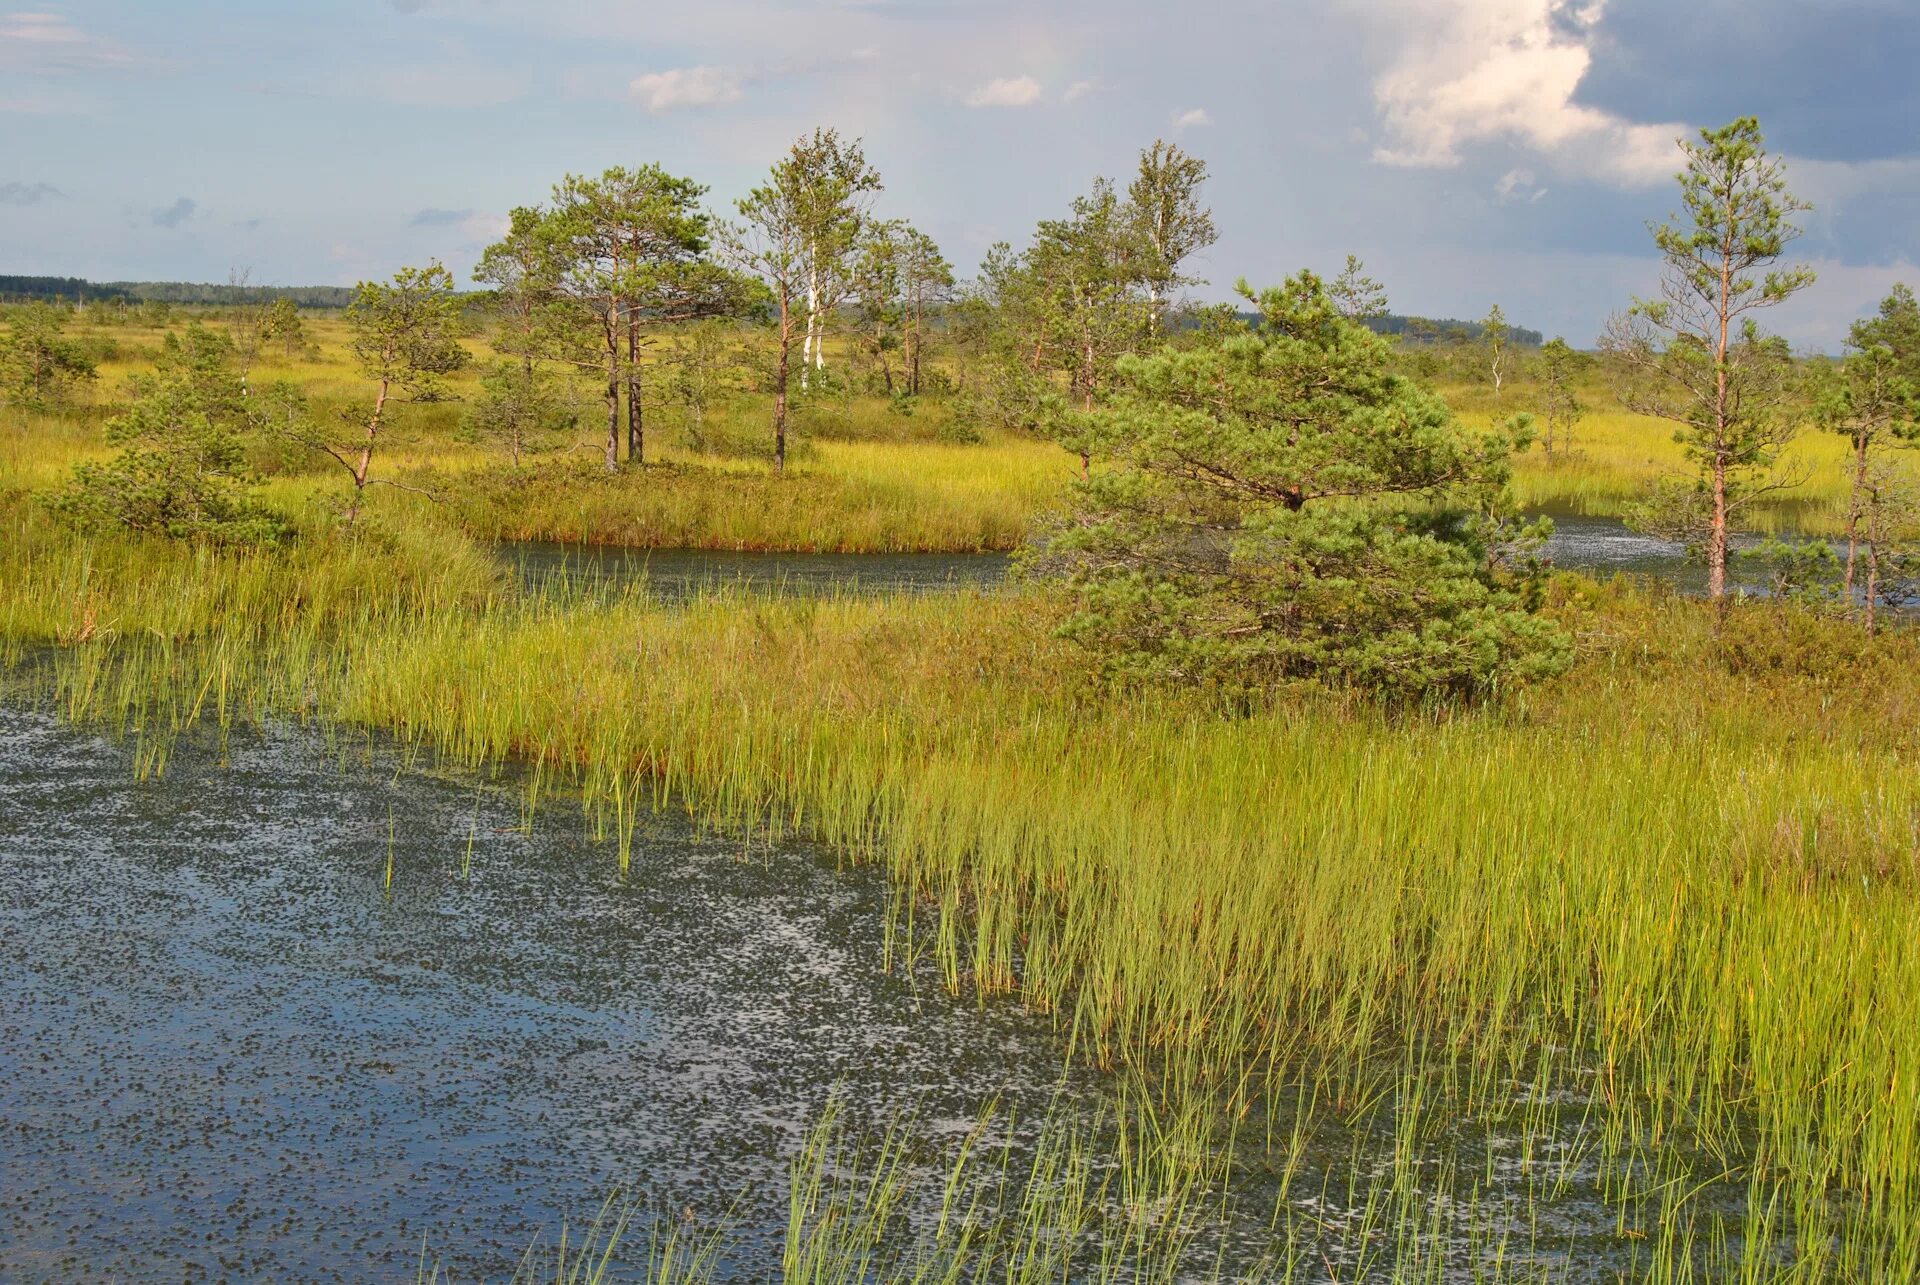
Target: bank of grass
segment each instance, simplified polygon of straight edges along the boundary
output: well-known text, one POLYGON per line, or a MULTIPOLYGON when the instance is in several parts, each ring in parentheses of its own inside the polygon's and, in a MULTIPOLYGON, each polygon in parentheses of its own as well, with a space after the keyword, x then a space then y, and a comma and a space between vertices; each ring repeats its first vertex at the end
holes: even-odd
MULTIPOLYGON (((790 486, 776 484, 768 467, 770 400, 750 391, 713 411, 696 444, 678 407, 649 406, 648 459, 676 467, 608 483, 589 467, 603 440, 604 411, 590 380, 578 381, 578 428, 515 485, 502 452, 461 438, 463 403, 478 391, 478 363, 449 382, 452 401, 398 407, 373 475, 439 492, 475 535, 635 546, 858 551, 967 551, 1012 548, 1058 498, 1075 462, 1052 443, 998 432, 970 442, 947 401, 933 396, 912 404, 838 392, 796 402, 790 486)), ((1590 411, 1564 448, 1550 455, 1537 447, 1516 459, 1514 495, 1529 508, 1617 517, 1661 479, 1684 475, 1688 467, 1669 423, 1625 412, 1605 382, 1590 375, 1579 392, 1590 411)), ((101 431, 130 375, 149 369, 163 339, 158 330, 80 325, 71 333, 119 348, 80 405, 58 416, 38 416, 0 409, 0 494, 57 486, 75 462, 107 453, 101 431)), ((1781 472, 1802 482, 1757 503, 1745 516, 1753 529, 1835 535, 1843 528, 1846 476, 1843 439, 1808 429, 1785 451, 1781 472)), ((270 345, 251 375, 257 385, 285 379, 303 387, 323 420, 359 413, 370 391, 353 368, 340 316, 308 313, 315 350, 292 358, 270 345)), ((261 447, 254 462, 269 475, 268 500, 295 514, 338 508, 345 475, 323 456, 284 447, 261 447)), ((1495 396, 1485 384, 1445 386, 1440 390, 1471 424, 1538 410, 1540 388, 1522 379, 1495 396)), ((406 509, 409 492, 376 488, 374 505, 406 509)), ((481 363, 493 356, 482 335, 465 341, 481 363)))
POLYGON ((457 764, 523 764, 529 797, 577 795, 621 862, 643 817, 668 805, 737 831, 802 831, 889 871, 900 891, 896 950, 931 961, 951 988, 1009 995, 1054 1016, 1072 1056, 1149 1075, 1171 1104, 1198 1102, 1255 1139, 1308 1104, 1335 1115, 1413 1099, 1445 1118, 1503 1122, 1555 1100, 1572 1103, 1624 1209, 1654 1200, 1653 1222, 1621 1213, 1621 1237, 1668 1233, 1674 1268, 1749 1264, 1756 1279, 1891 1279, 1920 1270, 1920 957, 1911 948, 1920 910, 1920 646, 1906 633, 1871 641, 1839 624, 1741 606, 1717 639, 1701 605, 1563 578, 1552 606, 1581 639, 1582 660, 1566 679, 1477 708, 1386 709, 1354 696, 1302 687, 1253 712, 1219 707, 1203 693, 1106 690, 1051 633, 1052 607, 1033 594, 878 600, 757 601, 723 596, 682 606, 515 597, 445 533, 399 531, 384 545, 319 542, 291 562, 79 541, 16 512, 0 602, 0 632, 15 649, 64 643, 58 697, 68 715, 132 726, 156 745, 181 720, 291 716, 383 730, 457 764), (1734 1221, 1690 1193, 1750 1188, 1734 1221))
MULTIPOLYGON (((1580 391, 1591 412, 1574 427, 1570 440, 1551 454, 1537 445, 1515 459, 1514 498, 1526 509, 1618 518, 1664 479, 1693 476, 1682 446, 1674 440, 1674 424, 1621 410, 1609 389, 1595 382, 1580 391)), ((1805 426, 1780 457, 1777 474, 1799 484, 1763 497, 1741 516, 1751 530, 1831 536, 1843 531, 1848 484, 1846 441, 1842 436, 1805 426)), ((1538 387, 1523 382, 1509 387, 1497 400, 1484 388, 1449 388, 1441 391, 1469 423, 1487 426, 1515 413, 1537 413, 1541 401, 1538 387)))

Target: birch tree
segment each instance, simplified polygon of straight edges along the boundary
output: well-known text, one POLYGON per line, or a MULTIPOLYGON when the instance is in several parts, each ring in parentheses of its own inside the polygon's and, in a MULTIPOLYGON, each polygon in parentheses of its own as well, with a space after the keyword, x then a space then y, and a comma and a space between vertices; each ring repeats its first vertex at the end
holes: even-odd
POLYGON ((350 333, 349 348, 364 375, 376 385, 372 406, 360 423, 356 444, 342 445, 323 439, 312 441, 347 471, 354 485, 344 517, 349 526, 356 522, 362 507, 376 448, 389 419, 391 399, 397 394, 421 400, 439 395, 446 375, 463 367, 470 358, 457 339, 459 307, 451 274, 436 261, 425 268, 402 268, 388 283, 360 282, 345 313, 350 333))
POLYGON ((1763 493, 1792 483, 1770 472, 1796 425, 1787 408, 1790 362, 1783 345, 1762 334, 1755 314, 1786 300, 1813 282, 1814 272, 1803 266, 1777 267, 1788 244, 1800 233, 1792 218, 1809 208, 1788 190, 1782 160, 1767 153, 1757 119, 1746 117, 1681 144, 1686 166, 1678 177, 1684 211, 1652 231, 1665 263, 1659 298, 1638 301, 1610 322, 1604 346, 1631 377, 1620 393, 1630 410, 1671 420, 1696 472, 1693 501, 1671 487, 1663 495, 1696 511, 1712 600, 1725 600, 1730 535, 1738 511, 1763 493))
POLYGON ((776 169, 785 171, 782 180, 797 228, 806 298, 806 321, 803 348, 803 387, 807 386, 809 370, 824 369, 824 342, 827 318, 843 303, 850 288, 850 261, 873 198, 883 188, 877 171, 866 162, 860 139, 843 141, 835 129, 818 127, 811 136, 799 139, 776 169))
POLYGON ((738 220, 723 224, 718 232, 722 254, 734 269, 751 275, 762 283, 769 299, 775 349, 772 428, 774 472, 783 473, 786 454, 792 350, 804 327, 802 306, 808 281, 802 173, 791 155, 774 166, 767 180, 736 203, 738 220))
POLYGON ((1174 145, 1160 140, 1141 152, 1137 175, 1128 189, 1127 204, 1147 252, 1140 265, 1140 275, 1148 295, 1148 325, 1157 333, 1173 290, 1196 280, 1182 275, 1182 265, 1193 254, 1212 245, 1218 236, 1209 210, 1200 204, 1199 190, 1208 177, 1205 163, 1174 145))
POLYGON ((1511 329, 1500 306, 1495 303, 1481 324, 1481 341, 1487 368, 1496 396, 1501 395, 1510 357, 1511 329))

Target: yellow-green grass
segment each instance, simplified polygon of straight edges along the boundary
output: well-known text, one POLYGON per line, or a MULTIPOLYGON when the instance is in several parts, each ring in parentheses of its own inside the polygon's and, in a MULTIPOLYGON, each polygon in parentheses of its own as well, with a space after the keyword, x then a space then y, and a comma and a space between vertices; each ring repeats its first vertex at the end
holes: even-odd
MULTIPOLYGON (((1591 411, 1574 426, 1570 440, 1549 454, 1537 444, 1515 460, 1514 495, 1523 508, 1617 517, 1664 479, 1694 476, 1672 423, 1620 409, 1609 389, 1595 384, 1580 391, 1591 411)), ((1843 530, 1849 478, 1848 446, 1843 436, 1804 425, 1780 457, 1773 476, 1798 484, 1762 497, 1740 515, 1745 525, 1762 532, 1796 531, 1832 536, 1843 530)), ((1510 385, 1497 401, 1484 389, 1443 389, 1468 423, 1484 426, 1520 412, 1538 414, 1540 398, 1537 385, 1510 385)))
POLYGON ((287 562, 78 541, 15 513, 0 628, 15 646, 67 641, 60 697, 72 716, 117 719, 156 734, 184 718, 284 713, 388 731, 457 763, 529 765, 530 794, 578 788, 617 861, 651 808, 682 805, 714 825, 801 830, 887 868, 902 891, 902 949, 929 950, 953 987, 1008 992, 1055 1016, 1075 1056, 1148 1070, 1170 1095, 1196 1095, 1252 1122, 1293 1093, 1342 1111, 1392 1088, 1431 1084, 1456 1113, 1501 1120, 1535 1084, 1582 1097, 1609 1156, 1692 1148, 1671 1196, 1728 1175, 1792 1214, 1807 1280, 1852 1264, 1861 1280, 1920 1269, 1920 956, 1911 948, 1920 913, 1920 646, 1760 607, 1737 608, 1718 639, 1704 607, 1557 581, 1555 609, 1582 640, 1583 658, 1567 679, 1484 708, 1393 712, 1341 694, 1301 688, 1250 714, 1221 711, 1193 693, 1105 690, 1051 633, 1052 607, 1037 596, 861 601, 564 604, 501 594, 475 563, 421 537, 388 553, 317 548, 287 562))
MULTIPOLYGON (((932 397, 908 417, 892 413, 886 399, 863 396, 817 402, 797 412, 790 488, 763 483, 732 490, 711 474, 765 479, 770 463, 752 444, 770 439, 770 400, 752 391, 715 413, 709 436, 749 453, 718 455, 690 451, 676 408, 651 407, 648 458, 695 468, 609 485, 578 473, 584 484, 546 482, 493 504, 460 507, 476 534, 634 545, 861 551, 956 551, 1013 547, 1061 496, 1072 464, 1057 447, 1029 437, 994 434, 978 444, 949 442, 953 408, 932 397)), ((1580 393, 1590 410, 1566 445, 1551 456, 1537 446, 1516 460, 1514 495, 1527 508, 1617 517, 1662 478, 1686 475, 1688 466, 1669 423, 1625 412, 1605 385, 1591 381, 1580 393)), ((0 492, 57 486, 75 461, 108 452, 100 430, 131 374, 149 368, 162 336, 152 329, 78 326, 75 336, 111 340, 122 348, 78 407, 56 417, 0 410, 0 492)), ((503 452, 460 439, 461 400, 398 408, 376 460, 373 476, 460 493, 459 474, 503 467, 503 452)), ((1755 529, 1834 534, 1843 529, 1847 479, 1845 442, 1808 428, 1787 448, 1779 470, 1801 484, 1758 501, 1743 517, 1755 529)), ((286 378, 304 388, 323 419, 357 411, 370 392, 351 364, 345 324, 337 314, 308 313, 317 355, 291 359, 270 344, 251 376, 258 384, 286 378)), ((261 452, 270 501, 295 515, 337 505, 345 474, 318 454, 280 449, 261 452)), ((1539 409, 1539 387, 1516 381, 1497 398, 1484 386, 1443 388, 1470 424, 1539 409)), ((576 379, 580 422, 562 463, 591 459, 604 439, 604 412, 592 377, 576 379)), ((455 399, 471 397, 478 389, 478 364, 450 383, 455 399)), ((376 507, 407 508, 402 492, 386 489, 373 497, 376 507)), ((483 336, 467 340, 482 361, 493 355, 483 336)))

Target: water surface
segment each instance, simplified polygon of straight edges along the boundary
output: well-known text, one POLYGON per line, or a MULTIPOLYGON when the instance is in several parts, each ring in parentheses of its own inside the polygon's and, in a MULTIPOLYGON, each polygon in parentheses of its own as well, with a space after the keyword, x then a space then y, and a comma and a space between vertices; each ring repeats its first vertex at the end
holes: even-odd
POLYGON ((703 838, 670 814, 642 832, 629 878, 560 804, 524 835, 513 795, 411 770, 361 748, 345 757, 298 728, 236 738, 224 767, 208 744, 178 747, 164 779, 136 782, 126 748, 0 704, 0 1279, 411 1279, 424 1237, 464 1279, 502 1275, 536 1235, 591 1211, 613 1183, 658 1192, 714 1220, 731 1208, 749 1248, 783 1228, 786 1160, 837 1084, 865 1126, 906 1111, 932 1131, 963 1128, 996 1093, 1026 1116, 1042 1116, 1061 1078, 1061 1053, 1046 1026, 1009 1005, 979 1006, 881 972, 884 886, 872 872, 838 871, 815 850, 703 838))

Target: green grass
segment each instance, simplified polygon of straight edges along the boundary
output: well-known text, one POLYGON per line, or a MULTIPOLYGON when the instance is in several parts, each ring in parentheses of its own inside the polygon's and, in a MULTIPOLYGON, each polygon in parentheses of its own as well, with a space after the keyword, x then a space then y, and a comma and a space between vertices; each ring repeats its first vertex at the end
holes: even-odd
POLYGON ((1334 1119, 1419 1097, 1444 1119, 1513 1120, 1555 1094, 1576 1101, 1624 1209, 1667 1208, 1654 1225, 1623 1212, 1623 1232, 1693 1226, 1692 1256, 1710 1254, 1717 1216, 1672 1194, 1726 1180, 1753 1185, 1757 1210, 1788 1210, 1768 1229, 1809 1280, 1920 1270, 1920 958, 1912 949, 1920 826, 1920 645, 1760 608, 1740 608, 1718 641, 1698 605, 1558 581, 1556 610, 1582 638, 1583 658, 1566 680, 1477 710, 1386 711, 1360 699, 1303 687, 1250 714, 1221 711, 1194 694, 1104 690, 1050 633, 1051 608, 1035 596, 769 602, 720 597, 673 610, 637 598, 589 605, 507 595, 449 540, 316 546, 293 563, 74 541, 16 514, 0 626, 15 647, 67 641, 57 694, 69 716, 121 724, 157 746, 185 720, 294 716, 386 730, 455 764, 526 764, 530 803, 574 793, 621 862, 641 816, 673 805, 716 827, 808 833, 888 870, 899 889, 896 947, 930 961, 955 991, 1012 997, 1053 1017, 1070 1057, 1147 1076, 1172 1109, 1190 1102, 1257 1135, 1309 1107, 1334 1119))

